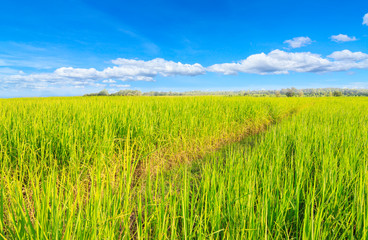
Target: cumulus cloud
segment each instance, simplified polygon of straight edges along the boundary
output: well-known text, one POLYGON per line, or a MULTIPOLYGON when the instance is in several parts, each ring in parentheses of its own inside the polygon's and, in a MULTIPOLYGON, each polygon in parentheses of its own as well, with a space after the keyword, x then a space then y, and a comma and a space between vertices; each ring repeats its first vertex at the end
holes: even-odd
POLYGON ((205 73, 205 69, 198 63, 192 65, 190 64, 183 64, 179 62, 168 61, 161 58, 157 58, 149 61, 119 58, 110 62, 117 66, 108 67, 101 71, 99 71, 94 68, 85 69, 77 68, 65 67, 57 69, 54 73, 59 76, 71 78, 103 79, 109 78, 110 79, 115 79, 125 81, 129 80, 136 81, 152 81, 154 77, 158 75, 167 76, 174 76, 178 75, 193 76, 203 74, 205 73))
POLYGON ((361 24, 366 25, 368 26, 368 13, 364 15, 363 19, 363 23, 361 24))
POLYGON ((289 52, 277 49, 267 54, 261 53, 248 56, 247 58, 238 62, 215 64, 206 68, 199 64, 185 64, 178 62, 169 61, 159 58, 148 61, 118 58, 112 61, 113 66, 100 70, 93 68, 83 68, 61 67, 52 72, 36 73, 30 74, 11 72, 7 74, 0 74, 0 86, 3 88, 10 86, 14 88, 26 88, 41 89, 52 88, 56 89, 60 86, 65 86, 77 88, 92 87, 98 88, 103 87, 110 87, 125 88, 130 86, 122 83, 125 81, 153 81, 156 76, 194 76, 212 72, 221 73, 227 75, 234 75, 240 73, 247 73, 264 75, 271 74, 287 74, 291 72, 298 72, 303 73, 307 72, 318 73, 344 71, 348 71, 354 69, 364 69, 368 68, 368 54, 361 52, 352 52, 348 50, 336 51, 326 57, 310 52, 289 52))
POLYGON ((333 58, 334 60, 341 61, 356 61, 367 60, 368 58, 368 54, 360 52, 352 52, 348 50, 345 50, 341 51, 336 51, 326 57, 333 58))
POLYGON ((350 37, 347 35, 341 34, 337 34, 339 35, 333 35, 331 36, 331 40, 337 42, 346 42, 355 41, 357 40, 355 36, 351 37, 350 37))
POLYGON ((294 38, 293 38, 289 40, 284 41, 284 43, 288 44, 290 48, 299 48, 305 46, 306 46, 312 43, 312 40, 308 37, 296 37, 294 38))
POLYGON ((105 69, 105 71, 113 75, 117 70, 118 75, 122 73, 125 75, 132 75, 151 76, 159 74, 163 76, 170 76, 179 75, 194 76, 206 73, 205 70, 201 65, 197 63, 192 65, 188 64, 183 64, 179 62, 168 61, 161 58, 157 58, 150 61, 136 60, 119 58, 111 62, 119 66, 117 67, 105 69))
POLYGON ((329 59, 321 57, 321 55, 308 52, 296 52, 298 53, 287 52, 280 50, 275 50, 267 54, 263 53, 252 55, 245 59, 235 63, 226 63, 213 65, 207 68, 208 71, 213 72, 221 73, 228 75, 236 74, 240 72, 247 73, 251 73, 264 75, 269 74, 287 74, 291 72, 309 72, 320 73, 327 72, 346 71, 355 68, 357 69, 368 68, 368 58, 366 58, 366 54, 359 52, 354 53, 347 50, 335 52, 328 56, 329 59))
POLYGON ((156 76, 160 75, 165 77, 170 76, 175 76, 179 75, 184 76, 193 76, 203 74, 205 73, 205 68, 198 63, 192 64, 185 64, 178 62, 169 61, 159 58, 148 61, 129 59, 118 58, 118 59, 110 61, 116 66, 108 67, 100 71, 94 68, 84 68, 62 67, 57 69, 53 72, 49 73, 23 74, 12 75, 4 77, 6 82, 46 82, 50 84, 88 85, 92 85, 97 81, 101 81, 108 84, 118 81, 153 81, 156 76))

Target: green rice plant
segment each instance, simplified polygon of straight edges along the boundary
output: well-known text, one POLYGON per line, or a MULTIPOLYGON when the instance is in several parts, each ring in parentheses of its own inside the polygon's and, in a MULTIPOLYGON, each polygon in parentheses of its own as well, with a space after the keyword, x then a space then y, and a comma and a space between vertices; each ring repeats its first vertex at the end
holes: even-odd
MULTIPOLYGON (((367 179, 368 141, 368 101, 364 98, 343 99, 320 99, 312 106, 304 109, 290 119, 271 127, 264 133, 244 139, 243 141, 226 147, 221 151, 216 152, 170 173, 161 173, 168 179, 161 186, 166 189, 161 199, 167 210, 168 226, 175 225, 174 232, 167 231, 164 238, 205 239, 366 239, 368 230, 367 223, 367 198, 368 183, 367 179), (175 186, 180 191, 167 188, 167 184, 175 186), (174 195, 177 199, 175 204, 169 201, 174 195), (170 217, 177 215, 178 219, 170 217)), ((156 225, 151 225, 149 229, 156 229, 156 225)))
POLYGON ((266 239, 367 239, 367 197, 368 119, 366 98, 261 98, 239 97, 93 97, 87 98, 76 97, 70 98, 0 99, 0 238, 11 239, 266 239))
MULTIPOLYGON (((170 223, 172 236, 179 236, 177 232, 191 234, 193 227, 188 225, 183 229, 177 227, 174 223, 181 224, 176 211, 172 217, 176 219, 173 224, 161 199, 166 190, 161 188, 167 180, 155 174, 202 156, 226 144, 236 141, 255 129, 261 129, 268 124, 287 115, 306 102, 299 99, 290 100, 282 99, 275 101, 268 99, 213 97, 96 97, 87 98, 76 97, 72 98, 45 98, 0 100, 0 158, 1 214, 0 233, 2 238, 19 239, 96 239, 165 237, 170 223)), ((186 204, 187 194, 185 198, 171 197, 173 205, 182 208, 178 201, 186 204)), ((180 211, 190 216, 188 204, 180 211)))

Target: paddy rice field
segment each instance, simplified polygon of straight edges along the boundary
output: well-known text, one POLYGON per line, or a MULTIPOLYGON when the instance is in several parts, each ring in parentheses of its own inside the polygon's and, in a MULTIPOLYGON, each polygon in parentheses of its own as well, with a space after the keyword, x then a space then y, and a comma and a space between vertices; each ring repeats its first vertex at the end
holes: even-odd
POLYGON ((0 239, 368 239, 368 125, 368 97, 298 97, 292 98, 207 96, 203 97, 87 97, 0 99, 0 239))

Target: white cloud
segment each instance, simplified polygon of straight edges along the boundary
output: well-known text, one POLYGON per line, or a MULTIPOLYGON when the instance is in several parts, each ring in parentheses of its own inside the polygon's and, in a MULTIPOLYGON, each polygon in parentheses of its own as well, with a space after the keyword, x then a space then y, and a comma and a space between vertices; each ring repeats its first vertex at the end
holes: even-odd
POLYGON ((107 79, 102 81, 104 82, 102 83, 116 83, 116 81, 112 79, 107 79))
POLYGON ((368 13, 364 15, 363 19, 363 23, 361 24, 366 25, 368 26, 368 13))
POLYGON ((4 75, 19 74, 23 74, 23 71, 22 71, 15 69, 7 67, 0 67, 0 75, 4 75))
POLYGON ((348 50, 344 50, 340 51, 336 51, 326 57, 333 58, 334 60, 341 61, 356 61, 367 60, 368 58, 368 54, 360 52, 352 52, 348 50))
POLYGON ((61 67, 50 73, 39 73, 26 75, 24 74, 17 74, 4 77, 5 81, 9 83, 13 82, 46 82, 50 84, 87 85, 93 84, 97 81, 103 81, 103 83, 114 83, 117 81, 153 81, 156 76, 160 75, 165 77, 170 76, 182 75, 187 76, 193 76, 203 74, 205 73, 205 68, 199 64, 185 64, 178 62, 169 61, 159 58, 157 58, 149 61, 126 59, 119 58, 111 61, 115 66, 106 68, 100 71, 93 68, 83 68, 61 67))
POLYGON ((306 46, 312 43, 312 40, 308 37, 296 37, 285 41, 283 42, 288 44, 290 48, 299 48, 305 46, 306 46))
POLYGON ((8 66, 8 65, 4 60, 0 59, 0 67, 8 66))
POLYGON ((331 40, 337 42, 346 42, 355 41, 357 40, 355 36, 351 37, 350 37, 347 35, 341 34, 337 34, 339 35, 333 35, 331 36, 331 40))
POLYGON ((126 84, 125 85, 117 84, 116 84, 110 84, 110 87, 123 88, 128 88, 131 86, 126 84))
POLYGON ((344 86, 344 88, 357 89, 367 89, 368 87, 368 82, 353 82, 348 85, 344 86))
POLYGON ((355 68, 357 69, 368 68, 368 60, 363 53, 359 52, 354 53, 347 50, 339 52, 335 52, 327 57, 334 59, 332 60, 321 57, 321 55, 308 52, 299 52, 297 53, 287 52, 280 50, 275 50, 267 54, 263 53, 251 55, 244 60, 234 63, 215 64, 207 68, 208 71, 213 72, 222 73, 226 75, 236 74, 240 72, 247 73, 251 73, 264 75, 269 74, 287 74, 291 72, 311 72, 320 73, 327 72, 346 71, 355 68))
POLYGON ((79 79, 77 78, 86 79, 97 79, 102 78, 101 73, 94 68, 85 69, 81 68, 63 67, 55 70, 54 73, 56 76, 68 78, 74 78, 79 79))
POLYGON ((121 83, 125 81, 151 81, 158 76, 194 76, 203 74, 207 71, 212 72, 222 73, 226 75, 237 74, 240 72, 264 75, 269 74, 287 74, 291 72, 309 72, 318 73, 344 71, 348 71, 354 69, 368 69, 368 54, 361 52, 352 52, 348 50, 336 51, 325 57, 309 52, 289 52, 277 49, 267 54, 261 53, 248 56, 247 58, 238 62, 218 64, 215 64, 206 68, 199 64, 185 64, 178 62, 169 61, 159 58, 148 61, 125 59, 120 58, 112 61, 114 66, 99 70, 92 68, 79 68, 65 67, 59 68, 52 72, 28 74, 21 72, 0 73, 0 86, 3 88, 12 88, 49 89, 67 86, 73 88, 96 87, 108 87, 125 88, 130 86, 121 83))
POLYGON ((163 76, 169 76, 180 75, 193 76, 202 74, 206 73, 204 69, 201 65, 197 63, 192 65, 188 64, 183 64, 179 62, 168 61, 161 58, 157 58, 149 61, 126 59, 119 58, 111 62, 115 64, 120 66, 112 68, 105 69, 105 71, 113 75, 115 72, 122 73, 125 75, 133 75, 150 76, 159 74, 163 76))

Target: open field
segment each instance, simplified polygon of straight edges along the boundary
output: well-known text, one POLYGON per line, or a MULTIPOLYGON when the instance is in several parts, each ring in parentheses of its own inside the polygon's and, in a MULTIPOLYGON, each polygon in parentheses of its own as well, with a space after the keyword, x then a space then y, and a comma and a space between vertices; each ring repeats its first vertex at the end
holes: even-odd
POLYGON ((368 182, 365 177, 368 170, 368 98, 279 98, 223 97, 203 97, 94 97, 19 99, 0 100, 0 238, 9 239, 128 239, 132 238, 157 239, 256 239, 265 238, 316 239, 367 238, 368 225, 368 182))

